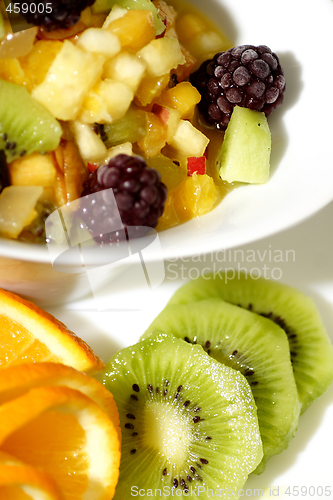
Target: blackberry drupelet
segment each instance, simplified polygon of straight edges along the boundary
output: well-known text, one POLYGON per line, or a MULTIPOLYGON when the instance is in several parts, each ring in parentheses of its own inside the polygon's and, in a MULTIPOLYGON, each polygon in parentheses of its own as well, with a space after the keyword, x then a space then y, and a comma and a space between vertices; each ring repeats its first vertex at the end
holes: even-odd
MULTIPOLYGON (((27 13, 23 13, 22 8, 20 14, 20 15, 25 18, 27 22, 37 25, 43 25, 49 32, 59 28, 65 29, 70 27, 79 22, 81 13, 85 8, 92 5, 95 0, 39 0, 38 4, 44 4, 44 9, 39 9, 41 13, 37 10, 35 13, 31 13, 29 8, 27 13), (52 11, 48 13, 51 7, 52 11)), ((28 4, 31 3, 36 3, 35 0, 26 0, 28 4)))
MULTIPOLYGON (((120 154, 110 160, 108 164, 100 166, 97 170, 90 174, 83 187, 82 197, 104 190, 112 188, 122 222, 124 227, 135 227, 135 233, 137 237, 144 235, 148 229, 156 227, 159 217, 163 214, 167 193, 167 187, 160 181, 161 177, 158 171, 147 166, 146 162, 141 157, 120 154)), ((99 236, 94 238, 100 244, 116 242, 125 238, 124 232, 120 231, 104 234, 107 221, 114 217, 114 209, 106 197, 103 206, 97 205, 91 202, 91 197, 81 198, 81 214, 89 230, 97 227, 100 232, 99 236)), ((130 235, 134 236, 132 230, 130 235)))
POLYGON ((202 97, 197 107, 207 123, 216 125, 218 129, 225 130, 229 122, 234 106, 239 106, 263 112, 267 116, 283 102, 285 83, 284 73, 277 55, 266 46, 242 45, 217 54, 211 59, 204 62, 197 71, 192 74, 190 78, 191 83, 197 88, 202 97))

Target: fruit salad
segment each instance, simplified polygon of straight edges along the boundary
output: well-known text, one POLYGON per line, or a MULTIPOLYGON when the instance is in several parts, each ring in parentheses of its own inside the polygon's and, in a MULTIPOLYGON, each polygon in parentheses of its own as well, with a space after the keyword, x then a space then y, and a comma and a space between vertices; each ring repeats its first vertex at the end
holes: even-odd
MULTIPOLYGON (((271 140, 266 117, 282 103, 285 82, 278 56, 265 46, 244 45, 232 48, 232 42, 193 7, 178 0, 167 3, 163 0, 82 0, 73 6, 73 1, 51 1, 52 13, 20 12, 21 16, 37 27, 3 37, 0 47, 0 234, 5 237, 32 242, 45 242, 44 222, 52 211, 79 198, 83 199, 101 190, 112 188, 123 225, 164 230, 211 211, 237 182, 262 183, 268 181, 271 140)), ((90 230, 98 224, 101 243, 105 242, 101 210, 95 210, 81 221, 90 230)), ((4 35, 10 28, 4 9, 1 16, 4 35)), ((113 217, 107 202, 103 208, 105 217, 113 217)), ((80 211, 86 212, 87 203, 83 200, 80 211)))

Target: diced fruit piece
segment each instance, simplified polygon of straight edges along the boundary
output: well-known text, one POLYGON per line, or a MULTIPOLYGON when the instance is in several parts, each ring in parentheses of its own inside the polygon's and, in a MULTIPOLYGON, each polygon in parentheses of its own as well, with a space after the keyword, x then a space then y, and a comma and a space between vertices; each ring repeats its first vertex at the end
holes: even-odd
MULTIPOLYGON (((29 53, 32 48, 36 38, 38 32, 38 28, 36 27, 34 28, 30 28, 26 30, 17 32, 12 34, 8 37, 4 38, 1 42, 0 47, 0 58, 20 58, 24 56, 29 53)), ((8 34, 8 31, 6 25, 5 27, 8 34)), ((6 21, 5 24, 9 23, 9 21, 6 21)))
POLYGON ((147 133, 143 138, 138 141, 138 145, 142 150, 146 156, 150 157, 154 156, 159 153, 161 149, 165 146, 166 142, 167 134, 167 128, 159 118, 153 113, 148 112, 147 115, 148 125, 148 129, 147 133))
POLYGON ((186 14, 179 15, 176 20, 176 28, 180 43, 184 44, 189 41, 195 36, 199 33, 204 31, 207 29, 207 25, 205 23, 198 15, 191 13, 184 13, 186 14))
POLYGON ((20 61, 21 66, 28 80, 28 90, 31 90, 38 85, 42 83, 46 76, 53 61, 62 48, 63 44, 60 40, 39 40, 34 45, 31 50, 26 56, 21 58, 20 61))
POLYGON ((79 115, 79 120, 85 123, 111 123, 122 118, 128 109, 133 99, 134 94, 130 88, 121 82, 109 79, 106 79, 98 82, 94 88, 90 90, 83 103, 82 109, 79 115))
POLYGON ((174 87, 167 90, 163 92, 159 98, 159 103, 172 108, 177 109, 181 112, 181 118, 186 119, 191 119, 193 115, 196 104, 200 102, 201 96, 197 89, 189 82, 181 82, 174 87))
POLYGON ((210 140, 201 132, 192 125, 189 121, 185 120, 180 120, 179 124, 170 144, 179 154, 179 155, 184 157, 195 156, 199 157, 204 155, 205 150, 210 140))
POLYGON ((187 160, 187 170, 188 176, 192 176, 195 171, 198 175, 202 175, 206 173, 206 160, 205 156, 201 156, 203 157, 188 157, 187 160))
POLYGON ((129 87, 134 93, 137 90, 146 70, 146 65, 143 60, 138 57, 133 53, 123 50, 116 56, 105 63, 103 74, 103 78, 109 78, 123 83, 129 87))
POLYGON ((76 45, 89 52, 100 54, 108 58, 115 56, 121 49, 120 43, 118 37, 109 31, 101 28, 89 28, 80 35, 76 45))
POLYGON ((12 185, 23 186, 53 186, 56 175, 56 171, 53 160, 52 154, 41 155, 40 153, 34 153, 17 159, 10 163, 9 167, 11 182, 12 185))
POLYGON ((177 39, 165 37, 163 38, 155 39, 145 46, 138 52, 138 56, 143 58, 147 65, 147 71, 152 76, 160 76, 169 73, 172 68, 175 68, 179 65, 185 63, 185 58, 181 50, 180 44, 177 39))
POLYGON ((183 54, 185 58, 185 63, 182 64, 177 66, 177 68, 173 69, 172 72, 172 77, 177 79, 176 82, 181 82, 189 78, 192 71, 197 62, 195 58, 186 48, 182 46, 181 49, 183 54))
POLYGON ((155 103, 152 108, 152 112, 155 113, 166 126, 167 128, 167 132, 166 143, 170 143, 177 129, 181 117, 181 113, 179 110, 171 108, 155 103))
MULTIPOLYGON (((37 306, 8 291, 0 290, 0 314, 1 334, 0 367, 5 368, 10 365, 16 365, 29 362, 60 362, 82 371, 93 373, 100 371, 104 367, 104 363, 99 359, 88 345, 71 331, 62 323, 45 311, 37 306)), ((10 187, 21 193, 25 190, 32 190, 32 187, 10 187)), ((38 192, 42 191, 42 187, 35 187, 38 192)))
POLYGON ((270 165, 271 136, 267 120, 264 113, 237 106, 236 105, 231 116, 220 151, 216 161, 220 177, 228 182, 264 183, 268 181, 270 165))
POLYGON ((186 173, 185 169, 178 164, 173 162, 170 158, 167 157, 162 154, 159 154, 147 159, 147 165, 157 170, 161 175, 161 179, 163 183, 167 186, 169 192, 174 189, 177 188, 186 177, 186 173))
POLYGON ((24 227, 29 223, 30 213, 34 208, 39 197, 43 193, 43 188, 40 186, 8 186, 0 193, 0 233, 11 238, 17 238, 24 227))
POLYGON ((60 51, 57 55, 52 63, 46 76, 42 83, 33 89, 32 95, 35 99, 46 107, 55 117, 64 120, 72 120, 76 119, 84 99, 88 91, 95 83, 101 75, 103 66, 105 60, 103 56, 90 53, 83 50, 69 41, 65 40, 60 51))
POLYGON ((72 123, 72 130, 81 155, 84 161, 89 162, 97 162, 104 158, 107 153, 107 149, 100 137, 94 130, 92 125, 83 123, 77 120, 72 123))
POLYGON ((153 17, 155 29, 156 35, 162 34, 165 29, 165 25, 161 20, 158 14, 157 10, 155 6, 151 0, 110 0, 111 5, 115 3, 122 7, 127 9, 140 10, 146 10, 151 12, 153 17))
POLYGON ((161 93, 167 86, 170 80, 169 73, 158 77, 147 76, 143 78, 137 91, 135 95, 137 99, 142 106, 145 106, 151 103, 154 99, 158 97, 161 93))
POLYGON ((71 202, 79 198, 83 189, 83 185, 88 176, 88 172, 79 153, 78 149, 74 143, 70 141, 63 141, 61 145, 63 152, 63 166, 64 178, 66 193, 66 201, 71 202))
POLYGON ((145 10, 128 10, 126 14, 110 23, 107 27, 107 29, 116 35, 121 43, 121 47, 131 50, 135 52, 142 48, 155 38, 155 30, 152 12, 145 10))
POLYGON ((199 62, 201 62, 206 59, 214 56, 218 52, 224 51, 229 49, 231 45, 230 40, 219 33, 215 31, 208 30, 199 33, 193 38, 186 42, 186 47, 193 55, 199 62))
POLYGON ((111 24, 111 22, 122 17, 127 13, 127 9, 125 8, 120 7, 119 5, 115 4, 106 18, 104 22, 102 27, 105 29, 106 28, 111 24))
POLYGON ((164 24, 164 31, 161 25, 161 33, 163 33, 163 36, 173 36, 177 39, 177 35, 174 28, 177 15, 177 13, 173 6, 169 5, 163 0, 153 0, 152 3, 156 7, 158 14, 160 18, 164 24))
POLYGON ((33 99, 24 87, 0 80, 0 149, 4 149, 8 163, 19 156, 37 151, 43 153, 54 150, 59 144, 62 132, 59 122, 41 105, 33 99))
POLYGON ((127 142, 134 143, 143 138, 148 133, 148 127, 147 112, 139 109, 136 106, 132 105, 121 119, 110 124, 106 124, 100 127, 101 135, 103 141, 106 147, 108 148, 127 142))
POLYGON ((195 172, 192 176, 187 178, 183 187, 180 193, 180 197, 182 201, 185 210, 189 213, 191 217, 200 216, 212 210, 218 199, 218 190, 212 178, 206 174, 199 175, 195 172))
POLYGON ((28 86, 28 79, 25 74, 20 64, 19 60, 14 58, 15 59, 0 59, 0 78, 7 81, 20 85, 28 86))
POLYGON ((5 31, 5 27, 4 20, 0 9, 0 40, 4 37, 6 33, 5 31))
POLYGON ((109 163, 110 160, 115 157, 122 154, 124 155, 131 156, 133 155, 132 143, 130 142, 125 142, 125 143, 117 145, 112 147, 107 150, 107 154, 105 158, 103 158, 103 163, 105 164, 109 163))
MULTIPOLYGON (((169 334, 157 334, 133 346, 121 350, 109 361, 102 381, 113 395, 119 410, 123 439, 120 473, 115 500, 129 498, 131 484, 135 483, 139 489, 158 488, 162 490, 188 492, 199 484, 205 492, 212 488, 216 491, 239 491, 244 485, 249 473, 256 467, 262 456, 262 448, 255 405, 250 387, 242 374, 210 358, 199 345, 191 345, 169 334)), ((209 497, 199 493, 200 498, 209 497)))

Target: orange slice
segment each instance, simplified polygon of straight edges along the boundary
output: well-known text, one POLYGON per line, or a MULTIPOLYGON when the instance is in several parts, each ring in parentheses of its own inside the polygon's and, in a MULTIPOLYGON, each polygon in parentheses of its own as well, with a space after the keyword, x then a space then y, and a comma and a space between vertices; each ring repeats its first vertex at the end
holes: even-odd
POLYGON ((118 435, 119 440, 121 443, 121 436, 119 416, 118 410, 112 395, 99 381, 90 376, 65 365, 56 363, 45 362, 43 363, 30 363, 18 365, 14 365, 0 371, 0 404, 21 396, 33 388, 45 386, 64 386, 69 388, 78 390, 90 398, 102 408, 106 412, 113 424, 118 435))
POLYGON ((4 464, 0 463, 0 500, 65 500, 56 484, 48 475, 29 466, 22 464, 4 464))
POLYGON ((41 469, 53 478, 62 492, 65 500, 81 500, 85 499, 104 500, 112 500, 119 474, 120 454, 118 435, 113 424, 107 414, 92 400, 77 390, 64 387, 47 386, 34 388, 21 396, 7 402, 0 407, 0 449, 30 466, 41 469))
POLYGON ((104 364, 94 353, 87 343, 78 337, 62 323, 42 309, 12 293, 0 289, 0 369, 15 364, 30 362, 40 362, 44 361, 59 362, 90 373, 100 371, 104 368, 104 364))

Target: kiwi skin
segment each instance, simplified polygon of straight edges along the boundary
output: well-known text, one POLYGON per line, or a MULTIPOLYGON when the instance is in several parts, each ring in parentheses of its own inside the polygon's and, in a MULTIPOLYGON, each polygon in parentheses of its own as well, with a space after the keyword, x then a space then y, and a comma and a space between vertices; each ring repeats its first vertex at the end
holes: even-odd
MULTIPOLYGON (((113 395, 118 407, 122 432, 122 454, 119 479, 114 500, 130 498, 130 484, 146 490, 165 487, 181 490, 203 486, 207 489, 230 488, 235 493, 244 485, 249 473, 258 465, 262 457, 262 448, 256 409, 251 390, 245 378, 237 371, 222 365, 206 354, 201 346, 189 344, 169 334, 155 332, 151 337, 116 353, 107 364, 101 381, 113 395), (151 408, 157 418, 151 418, 151 408), (173 444, 168 446, 170 439, 173 444)), ((199 498, 209 498, 204 492, 199 498)), ((236 494, 229 497, 236 500, 236 494)))
POLYGON ((263 316, 273 321, 285 330, 289 342, 291 359, 297 388, 302 406, 301 412, 305 411, 313 402, 329 388, 333 379, 333 348, 321 319, 316 305, 312 299, 296 289, 278 282, 260 278, 252 278, 244 273, 237 273, 233 270, 229 273, 221 271, 219 273, 207 274, 187 283, 177 290, 168 304, 176 304, 194 302, 213 297, 217 297, 263 316))
POLYGON ((279 326, 267 319, 217 298, 211 298, 196 303, 169 305, 156 317, 140 339, 148 338, 155 329, 170 333, 192 344, 200 344, 208 354, 218 361, 239 371, 246 377, 253 393, 258 412, 259 429, 262 437, 264 456, 254 473, 259 474, 264 471, 267 461, 270 457, 283 451, 289 444, 297 429, 301 407, 290 361, 289 346, 285 333, 279 326))

